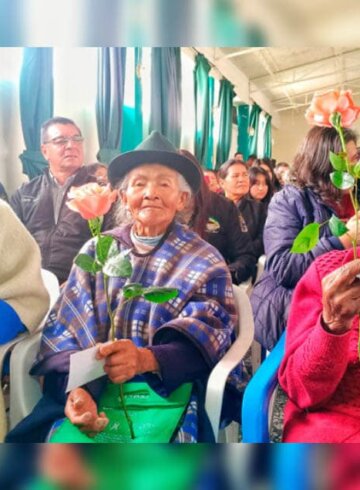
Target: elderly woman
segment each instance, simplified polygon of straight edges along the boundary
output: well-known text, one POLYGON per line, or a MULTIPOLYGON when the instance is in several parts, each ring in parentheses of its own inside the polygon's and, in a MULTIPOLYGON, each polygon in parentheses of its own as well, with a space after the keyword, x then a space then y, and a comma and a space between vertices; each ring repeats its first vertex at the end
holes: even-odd
MULTIPOLYGON (((108 291, 115 317, 116 341, 108 343, 110 330, 102 273, 93 276, 74 265, 60 298, 45 327, 38 360, 33 369, 34 374, 45 375, 45 393, 48 418, 44 421, 44 412, 40 413, 42 401, 31 415, 10 436, 7 440, 43 440, 52 421, 63 414, 64 409, 61 403, 66 403, 65 412, 72 423, 91 436, 100 432, 108 425, 108 417, 98 411, 97 402, 104 382, 123 383, 140 375, 156 393, 165 399, 184 383, 193 383, 184 408, 169 435, 160 441, 192 442, 204 439, 205 417, 200 415, 203 407, 204 387, 208 374, 231 344, 236 317, 230 274, 220 254, 194 232, 178 223, 177 216, 184 208, 192 193, 198 191, 201 176, 198 167, 190 160, 177 152, 170 142, 157 132, 153 132, 139 147, 114 159, 109 166, 109 181, 119 192, 122 206, 121 223, 125 212, 129 222, 109 232, 117 241, 119 251, 128 251, 133 270, 129 281, 140 283, 144 286, 165 286, 178 289, 178 297, 163 304, 149 303, 140 298, 125 302, 121 290, 127 280, 119 277, 111 278, 108 291), (73 391, 65 399, 64 388, 68 375, 70 354, 97 345, 98 358, 104 359, 106 377, 73 391)), ((81 251, 94 256, 94 241, 89 241, 81 251)))
POLYGON ((317 258, 309 268, 295 289, 290 309, 287 331, 285 355, 279 373, 279 380, 289 399, 285 408, 283 441, 288 442, 332 443, 360 442, 360 389, 359 384, 360 368, 358 346, 359 336, 360 286, 360 259, 353 260, 354 255, 352 250, 335 250, 317 258))
MULTIPOLYGON (((330 151, 337 153, 341 151, 340 140, 335 128, 313 127, 307 133, 294 160, 291 173, 293 183, 287 185, 273 196, 268 208, 267 218, 264 230, 264 242, 266 258, 266 267, 264 273, 254 287, 251 297, 255 323, 255 338, 264 348, 271 350, 279 339, 286 325, 289 307, 294 287, 316 257, 332 250, 348 248, 352 247, 350 235, 354 235, 356 227, 356 220, 353 216, 354 212, 348 194, 334 187, 330 179, 332 168, 329 158, 330 151), (303 228, 311 222, 323 223, 320 229, 320 240, 314 248, 305 254, 294 254, 290 252, 294 239, 303 228), (333 236, 327 223, 333 214, 337 216, 345 222, 350 233, 338 237, 333 236)), ((351 161, 355 162, 357 157, 356 134, 347 128, 344 133, 348 155, 351 161)))
POLYGON ((219 181, 226 197, 235 203, 238 211, 241 231, 249 233, 252 241, 253 252, 257 259, 264 253, 263 238, 263 232, 266 216, 266 209, 264 204, 258 201, 253 200, 249 195, 250 185, 248 168, 246 163, 231 159, 224 163, 220 168, 218 172, 219 181))

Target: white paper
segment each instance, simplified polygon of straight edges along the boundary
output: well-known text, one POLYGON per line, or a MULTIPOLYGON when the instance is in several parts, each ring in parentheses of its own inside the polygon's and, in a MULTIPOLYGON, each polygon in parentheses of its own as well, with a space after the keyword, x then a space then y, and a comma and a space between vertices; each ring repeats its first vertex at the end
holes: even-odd
POLYGON ((95 358, 98 347, 94 345, 94 347, 75 353, 70 356, 70 368, 68 381, 66 391, 67 392, 100 377, 106 375, 103 368, 105 359, 99 360, 95 358))

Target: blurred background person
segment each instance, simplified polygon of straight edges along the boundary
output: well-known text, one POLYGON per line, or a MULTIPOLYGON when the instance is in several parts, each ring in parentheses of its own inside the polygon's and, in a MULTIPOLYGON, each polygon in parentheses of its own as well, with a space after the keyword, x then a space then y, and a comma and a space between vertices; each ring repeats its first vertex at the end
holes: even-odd
MULTIPOLYGON (((256 275, 256 263, 257 259, 252 249, 252 242, 250 234, 241 230, 238 216, 238 212, 234 204, 223 196, 208 189, 204 178, 201 183, 198 193, 194 196, 190 215, 188 219, 189 226, 193 229, 203 238, 216 248, 221 253, 225 260, 231 273, 233 283, 239 284, 256 275)), ((179 150, 183 155, 190 159, 201 169, 201 168, 195 156, 187 150, 179 150)))
POLYGON ((278 163, 277 163, 274 169, 276 176, 281 187, 282 187, 287 183, 289 182, 289 178, 290 166, 287 162, 280 162, 278 163))
POLYGON ((108 167, 104 164, 99 162, 95 162, 87 165, 86 166, 89 175, 95 177, 98 184, 100 185, 104 185, 104 186, 108 184, 108 171, 107 173, 108 167))
POLYGON ((257 156, 255 154, 251 154, 246 161, 246 163, 249 169, 253 164, 254 164, 257 159, 257 156))
POLYGON ((255 166, 252 166, 249 170, 250 188, 249 193, 251 198, 257 201, 262 202, 266 207, 266 211, 273 194, 273 185, 269 176, 267 172, 263 168, 255 166))
MULTIPOLYGON (((205 181, 209 189, 213 192, 218 193, 222 192, 222 190, 218 180, 217 174, 215 170, 207 169, 202 169, 204 177, 205 177, 205 181)), ((190 151, 189 154, 191 155, 190 151)))
POLYGON ((266 208, 262 202, 253 200, 249 195, 250 184, 248 167, 246 163, 231 159, 221 165, 218 173, 220 184, 223 189, 225 196, 233 202, 237 208, 241 231, 250 233, 252 242, 253 252, 257 258, 264 253, 263 238, 263 232, 266 216, 266 208))

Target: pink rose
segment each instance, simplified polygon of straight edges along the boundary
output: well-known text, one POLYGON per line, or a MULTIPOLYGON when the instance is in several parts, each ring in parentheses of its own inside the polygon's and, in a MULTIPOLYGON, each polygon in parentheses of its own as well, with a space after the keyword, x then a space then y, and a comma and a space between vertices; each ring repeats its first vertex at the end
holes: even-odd
POLYGON ((352 98, 352 94, 350 90, 343 91, 331 90, 321 94, 314 94, 310 107, 306 111, 305 116, 308 122, 313 125, 331 127, 330 116, 336 112, 341 115, 341 127, 350 127, 360 115, 360 107, 356 106, 352 98))
POLYGON ((112 204, 117 198, 117 191, 111 191, 110 186, 103 187, 96 183, 90 183, 77 187, 71 187, 68 196, 70 200, 66 203, 71 210, 80 213, 83 219, 90 220, 105 215, 110 209, 112 204))

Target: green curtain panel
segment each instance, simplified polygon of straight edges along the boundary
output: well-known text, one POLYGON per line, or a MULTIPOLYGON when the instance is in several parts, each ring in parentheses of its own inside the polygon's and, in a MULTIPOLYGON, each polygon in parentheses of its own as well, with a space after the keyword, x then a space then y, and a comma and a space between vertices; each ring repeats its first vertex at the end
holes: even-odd
POLYGON ((253 154, 257 154, 258 131, 259 123, 259 119, 261 111, 261 107, 254 103, 254 104, 250 106, 249 116, 248 137, 248 151, 249 155, 253 154))
POLYGON ((267 120, 265 129, 264 142, 264 157, 266 157, 271 158, 272 154, 272 116, 268 114, 267 115, 267 120))
POLYGON ((245 104, 237 106, 237 124, 238 128, 237 149, 238 152, 242 153, 245 161, 249 158, 249 135, 248 131, 249 123, 249 105, 245 104))
POLYGON ((152 48, 151 61, 151 101, 150 124, 150 131, 157 130, 165 136, 178 148, 180 144, 181 134, 181 101, 182 97, 181 84, 182 79, 181 72, 181 53, 179 47, 167 47, 163 48, 152 48))
POLYGON ((212 153, 209 147, 209 142, 211 131, 210 125, 212 120, 211 89, 213 93, 213 81, 210 80, 209 73, 211 67, 204 55, 198 54, 195 59, 194 78, 195 102, 195 139, 194 146, 195 156, 201 164, 207 168, 211 168, 211 164, 209 165, 209 161, 211 162, 211 157, 212 153))
POLYGON ((52 48, 25 48, 24 50, 20 78, 20 113, 23 135, 26 148, 19 157, 22 163, 24 173, 31 179, 41 174, 48 164, 41 154, 40 147, 40 130, 41 126, 45 121, 53 116, 53 55, 52 48))
POLYGON ((126 48, 110 47, 99 48, 98 55, 98 74, 96 104, 96 117, 99 145, 99 150, 97 157, 99 161, 108 164, 116 156, 120 153, 120 143, 122 124, 122 110, 124 94, 126 54, 126 48))
MULTIPOLYGON (((123 105, 123 121, 121 141, 121 152, 125 152, 133 150, 143 139, 143 123, 142 100, 142 82, 141 77, 142 55, 142 48, 135 48, 134 57, 134 63, 133 80, 135 95, 134 107, 123 105)), ((127 48, 130 49, 134 49, 134 48, 127 48)))
POLYGON ((232 133, 233 100, 234 94, 233 85, 228 80, 224 79, 220 81, 219 99, 220 115, 219 136, 216 155, 216 168, 217 168, 228 159, 230 150, 232 133))

